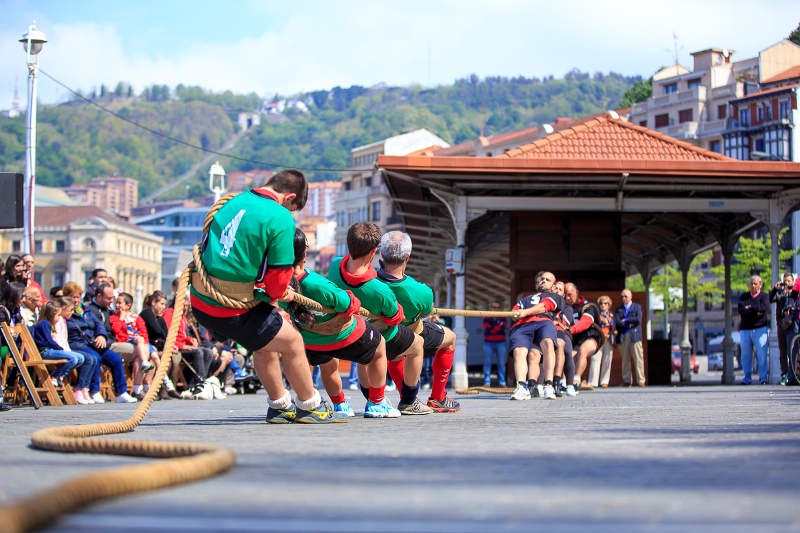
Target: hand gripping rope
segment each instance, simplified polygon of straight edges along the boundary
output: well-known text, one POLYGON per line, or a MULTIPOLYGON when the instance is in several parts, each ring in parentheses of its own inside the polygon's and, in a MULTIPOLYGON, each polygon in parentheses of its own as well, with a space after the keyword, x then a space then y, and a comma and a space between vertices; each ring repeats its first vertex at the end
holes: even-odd
MULTIPOLYGON (((156 463, 115 468, 73 478, 50 489, 14 503, 0 507, 0 533, 23 533, 50 524, 61 515, 94 502, 130 494, 149 491, 208 478, 225 472, 235 465, 236 455, 233 449, 196 443, 161 442, 107 439, 89 439, 96 436, 118 434, 133 431, 143 420, 156 397, 169 368, 171 357, 167 355, 162 358, 151 387, 133 415, 122 422, 48 428, 35 432, 31 438, 32 445, 38 449, 68 453, 96 453, 167 459, 156 463)), ((205 289, 222 305, 238 309, 252 308, 259 303, 255 300, 246 302, 229 297, 219 291, 208 277, 202 262, 199 243, 193 250, 193 261, 183 272, 179 280, 178 295, 185 294, 192 269, 196 270, 205 289)), ((164 354, 171 354, 184 310, 184 298, 176 298, 174 314, 165 343, 164 354)), ((507 317, 517 318, 518 312, 475 311, 434 308, 433 313, 449 316, 507 317)), ((234 194, 222 196, 209 211, 204 222, 203 236, 208 232, 214 215, 234 194)), ((321 312, 332 313, 336 311, 296 293, 293 300, 307 307, 321 312)), ((511 389, 482 387, 456 391, 462 394, 476 394, 480 391, 499 393, 510 393, 511 389)), ((359 313, 366 318, 375 319, 381 318, 361 307, 359 313)))

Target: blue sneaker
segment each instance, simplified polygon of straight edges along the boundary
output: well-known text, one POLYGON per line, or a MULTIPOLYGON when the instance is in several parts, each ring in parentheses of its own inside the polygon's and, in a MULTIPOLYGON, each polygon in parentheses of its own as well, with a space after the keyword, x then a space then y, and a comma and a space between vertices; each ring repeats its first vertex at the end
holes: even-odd
POLYGON ((342 403, 338 404, 334 403, 333 407, 334 413, 341 413, 345 414, 349 417, 354 417, 355 413, 347 400, 342 403))
POLYGON ((391 404, 388 399, 384 398, 384 400, 379 404, 368 402, 365 408, 364 417, 367 418, 399 418, 401 415, 400 411, 394 408, 391 404))

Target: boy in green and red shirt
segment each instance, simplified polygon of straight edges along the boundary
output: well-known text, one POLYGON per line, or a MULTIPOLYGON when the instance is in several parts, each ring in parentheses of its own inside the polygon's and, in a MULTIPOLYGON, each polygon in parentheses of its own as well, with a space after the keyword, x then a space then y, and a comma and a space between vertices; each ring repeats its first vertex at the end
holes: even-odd
POLYGON ((431 414, 433 410, 418 400, 419 382, 423 359, 423 339, 401 324, 404 317, 404 311, 390 288, 377 279, 377 273, 371 264, 380 244, 381 238, 380 229, 374 224, 367 222, 359 222, 348 228, 347 241, 349 255, 332 261, 328 275, 329 279, 340 288, 351 291, 361 302, 361 306, 382 318, 372 322, 379 329, 386 342, 386 349, 389 365, 404 358, 407 360, 404 378, 398 384, 402 383, 401 398, 398 408, 402 414, 413 415, 431 414))
POLYGON ((268 423, 317 423, 342 422, 314 388, 300 334, 280 316, 274 304, 285 297, 293 270, 295 225, 290 212, 304 208, 308 192, 306 177, 299 170, 287 169, 272 176, 264 186, 244 192, 227 201, 214 216, 201 247, 202 262, 209 276, 220 292, 242 301, 260 301, 255 307, 244 309, 229 308, 219 303, 206 291, 196 272, 192 277, 191 302, 195 318, 218 340, 232 339, 254 354, 254 362, 259 379, 269 394, 268 423), (281 363, 287 379, 298 395, 296 404, 282 384, 281 363), (278 361, 278 352, 282 354, 282 361, 278 361))
POLYGON ((294 324, 299 330, 304 341, 309 364, 320 367, 322 381, 334 405, 334 411, 356 416, 344 395, 339 368, 339 359, 358 363, 363 382, 369 384, 368 400, 364 414, 364 418, 397 418, 401 416, 400 412, 393 408, 384 395, 386 383, 386 344, 379 331, 359 315, 360 302, 351 291, 345 291, 324 277, 305 268, 307 241, 303 232, 297 229, 294 241, 295 261, 291 289, 329 308, 335 309, 336 313, 324 313, 310 310, 293 302, 282 305, 289 313, 294 324))
MULTIPOLYGON (((431 314, 433 310, 433 293, 430 287, 417 281, 404 273, 412 251, 412 243, 409 235, 399 231, 392 231, 383 235, 380 245, 381 260, 381 269, 377 272, 378 279, 391 289, 406 314, 402 324, 419 333, 423 340, 423 347, 425 356, 433 355, 432 369, 433 379, 431 394, 427 402, 427 406, 438 412, 456 412, 460 410, 460 404, 449 398, 445 390, 453 363, 456 336, 453 331, 437 323, 429 321, 422 322, 423 318, 431 314)), ((389 363, 389 371, 393 380, 402 383, 404 374, 403 361, 389 363)))

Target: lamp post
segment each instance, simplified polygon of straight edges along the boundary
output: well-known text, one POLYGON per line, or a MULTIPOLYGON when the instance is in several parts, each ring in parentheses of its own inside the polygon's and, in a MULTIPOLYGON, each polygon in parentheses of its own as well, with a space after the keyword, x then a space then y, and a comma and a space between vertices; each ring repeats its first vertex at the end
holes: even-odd
POLYGON ((225 183, 225 172, 222 166, 221 166, 217 160, 211 167, 209 171, 209 188, 214 195, 214 202, 218 201, 223 193, 226 192, 225 183))
POLYGON ((36 132, 36 86, 38 66, 38 55, 47 40, 42 32, 36 29, 34 20, 20 40, 27 54, 27 60, 29 73, 28 78, 27 132, 26 149, 26 166, 24 186, 24 222, 22 246, 22 252, 26 254, 33 252, 34 226, 34 188, 36 168, 35 164, 36 132))

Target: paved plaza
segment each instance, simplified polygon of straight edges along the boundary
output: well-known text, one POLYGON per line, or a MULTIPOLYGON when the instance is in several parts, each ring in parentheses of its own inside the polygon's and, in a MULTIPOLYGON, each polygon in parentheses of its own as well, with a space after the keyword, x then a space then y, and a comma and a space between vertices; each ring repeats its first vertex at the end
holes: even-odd
MULTIPOLYGON (((698 386, 598 390, 559 400, 514 402, 495 395, 457 396, 464 408, 461 413, 386 420, 352 419, 349 424, 330 426, 272 426, 264 423, 265 394, 234 396, 218 401, 163 401, 155 404, 141 426, 126 438, 196 441, 232 446, 238 453, 238 465, 224 476, 203 482, 104 503, 63 519, 47 531, 334 532, 507 532, 562 529, 569 531, 701 531, 709 532, 800 531, 800 388, 759 385, 747 387, 698 386)), ((0 498, 4 501, 31 494, 69 476, 108 466, 137 463, 139 459, 44 452, 29 448, 29 433, 47 426, 121 420, 134 406, 108 405, 15 410, 1 418, 2 450, 0 457, 0 498)))

